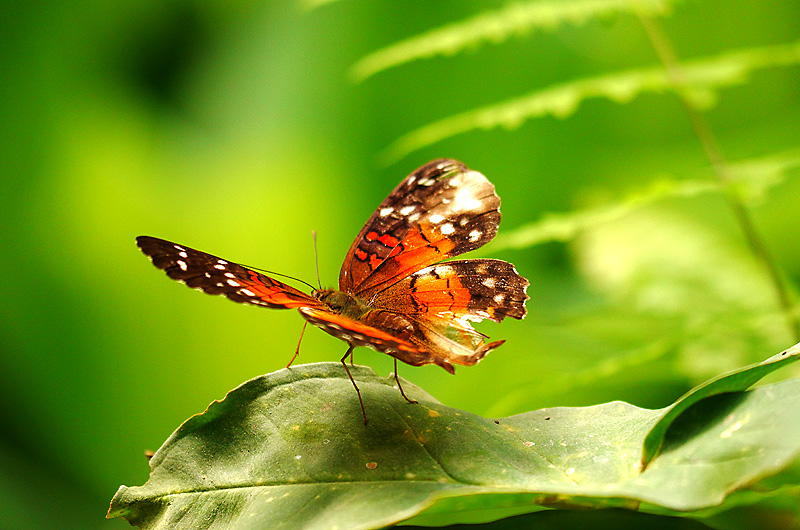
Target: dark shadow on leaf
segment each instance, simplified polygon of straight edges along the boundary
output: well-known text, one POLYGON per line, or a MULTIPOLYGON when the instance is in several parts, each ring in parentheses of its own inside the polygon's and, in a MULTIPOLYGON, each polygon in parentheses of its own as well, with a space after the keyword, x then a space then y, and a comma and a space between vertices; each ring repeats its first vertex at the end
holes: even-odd
MULTIPOLYGON (((559 511, 551 510, 516 516, 485 524, 451 525, 443 528, 458 530, 582 530, 589 528, 596 530, 612 529, 617 530, 705 530, 712 528, 694 520, 683 518, 653 515, 618 509, 595 511, 559 511)), ((420 528, 422 527, 396 526, 395 528, 420 528)))
POLYGON ((665 434, 662 449, 662 454, 677 448, 723 421, 727 415, 731 413, 746 396, 748 392, 731 392, 708 397, 692 405, 673 421, 665 434))

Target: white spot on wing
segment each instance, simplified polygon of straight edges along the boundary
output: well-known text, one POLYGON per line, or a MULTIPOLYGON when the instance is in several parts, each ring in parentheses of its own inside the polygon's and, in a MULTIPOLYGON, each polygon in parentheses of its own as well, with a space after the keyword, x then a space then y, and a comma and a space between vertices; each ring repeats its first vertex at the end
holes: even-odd
POLYGON ((187 271, 188 268, 186 263, 185 262, 181 260, 177 260, 176 262, 179 267, 184 271, 187 271))
POLYGON ((248 289, 242 289, 241 288, 240 293, 247 296, 255 296, 255 293, 251 291, 248 289))
POLYGON ((502 294, 498 294, 494 296, 493 299, 495 303, 500 304, 504 301, 504 295, 502 294))
POLYGON ((479 240, 482 234, 480 230, 474 230, 469 233, 469 241, 471 242, 475 242, 479 240))
POLYGON ((184 251, 180 251, 182 252, 179 252, 179 256, 183 258, 188 258, 188 254, 184 251))
POLYGON ((447 223, 443 225, 442 224, 441 230, 442 234, 447 235, 449 235, 456 231, 452 224, 448 223, 447 223))
POLYGON ((480 200, 475 197, 469 189, 463 189, 458 191, 455 197, 455 203, 452 208, 456 211, 465 211, 463 210, 475 211, 480 209, 482 204, 480 200))
POLYGON ((416 209, 416 205, 407 205, 400 209, 399 211, 401 215, 406 216, 408 215, 416 209))
POLYGON ((215 266, 214 264, 214 268, 220 270, 225 270, 226 268, 225 266, 220 264, 216 264, 215 266))
POLYGON ((485 278, 482 282, 482 284, 488 288, 494 288, 495 286, 495 279, 492 277, 487 277, 489 278, 485 278))
POLYGON ((434 268, 435 275, 436 274, 440 276, 445 276, 452 275, 454 272, 451 266, 445 265, 439 265, 434 268))
POLYGON ((176 244, 174 244, 173 247, 177 250, 181 251, 185 251, 185 248, 182 247, 176 244))
POLYGON ((429 217, 429 221, 434 224, 436 224, 441 223, 444 219, 443 215, 438 214, 434 214, 429 217))
POLYGON ((235 278, 235 275, 233 273, 227 272, 223 275, 229 278, 235 278))
POLYGON ((235 287, 239 287, 241 284, 232 279, 228 279, 227 281, 228 285, 235 287))
POLYGON ((227 265, 228 263, 227 261, 220 259, 218 259, 217 262, 222 265, 227 265))
POLYGON ((382 217, 385 217, 391 214, 394 210, 395 209, 391 208, 387 207, 388 208, 383 208, 379 211, 379 215, 382 217))

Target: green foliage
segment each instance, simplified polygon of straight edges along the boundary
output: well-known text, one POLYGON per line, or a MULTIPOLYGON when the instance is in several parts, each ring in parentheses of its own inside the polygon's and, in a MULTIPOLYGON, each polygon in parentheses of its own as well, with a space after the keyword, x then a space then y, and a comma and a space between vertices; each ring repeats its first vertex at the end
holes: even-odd
MULTIPOLYGON (((413 168, 438 156, 455 157, 483 173, 498 187, 504 217, 498 238, 476 254, 506 259, 531 281, 528 319, 479 328, 506 345, 453 378, 439 369, 406 369, 402 374, 475 421, 549 407, 588 407, 617 400, 658 411, 707 379, 756 361, 797 341, 797 280, 800 276, 800 127, 797 81, 800 31, 796 0, 699 1, 627 0, 380 2, 329 0, 199 3, 161 2, 6 3, 0 64, 3 123, 0 235, 3 281, 0 309, 0 414, 2 524, 15 529, 130 527, 123 520, 99 521, 117 484, 145 482, 141 451, 157 447, 178 421, 245 380, 285 365, 296 347, 302 321, 293 312, 259 311, 186 291, 157 274, 136 249, 132 237, 147 232, 255 266, 308 279, 315 278, 310 232, 318 230, 322 284, 333 286, 342 256, 373 207, 413 168)), ((544 511, 485 525, 489 528, 537 527, 777 529, 800 528, 800 462, 728 495, 723 504, 686 515, 642 505, 659 515, 624 510, 544 511)), ((479 522, 530 511, 531 494, 494 493, 438 498, 409 522, 440 527, 468 508, 479 522)), ((691 417, 717 414, 706 407, 741 406, 721 397, 704 399, 679 415, 644 475, 692 447, 673 444, 683 435, 703 443, 691 417)), ((345 348, 323 333, 308 331, 300 355, 306 362, 339 359, 345 348)), ((359 360, 385 375, 393 364, 387 356, 358 351, 359 360)), ((369 391, 391 393, 374 407, 395 403, 396 397, 379 377, 369 391)), ((767 377, 773 381, 800 374, 796 364, 767 377)), ((371 478, 388 469, 383 463, 369 472, 358 462, 358 471, 371 478)), ((358 409, 338 409, 344 422, 357 419, 358 409)), ((747 396, 763 396, 792 382, 756 390, 747 396)), ((322 446, 355 441, 350 431, 322 446)), ((661 434, 648 442, 648 454, 661 445, 661 434)), ((371 429, 384 419, 373 409, 371 429)), ((427 400, 430 410, 452 410, 427 400)))
MULTIPOLYGON (((528 223, 499 234, 484 253, 508 249, 521 249, 548 242, 568 242, 585 232, 606 223, 621 220, 636 210, 670 199, 691 198, 705 194, 722 193, 724 188, 717 182, 709 180, 681 180, 661 178, 655 180, 644 190, 632 192, 618 201, 561 214, 549 214, 539 220, 528 223)), ((800 152, 794 150, 756 159, 741 161, 730 166, 736 178, 735 184, 738 195, 748 203, 761 202, 769 190, 783 184, 800 165, 800 152)))
POLYGON ((414 151, 466 132, 501 127, 511 129, 519 127, 527 120, 552 116, 564 119, 575 113, 582 102, 594 98, 604 98, 622 104, 631 102, 635 97, 648 92, 660 93, 677 90, 685 91, 699 107, 707 108, 718 101, 718 89, 746 82, 753 71, 770 67, 800 64, 800 42, 788 44, 741 50, 683 62, 686 86, 676 87, 663 67, 632 70, 572 81, 542 89, 501 102, 474 109, 441 119, 405 134, 396 140, 381 153, 381 159, 386 163, 394 163, 414 151))
POLYGON ((287 529, 378 528, 408 519, 446 524, 488 521, 548 507, 627 507, 664 513, 696 511, 718 505, 732 492, 783 469, 800 450, 800 379, 745 392, 752 384, 780 366, 800 359, 800 345, 763 362, 719 377, 696 388, 666 409, 646 410, 619 401, 585 408, 554 408, 493 420, 444 406, 417 387, 407 384, 410 395, 421 403, 415 407, 401 398, 390 377, 379 377, 366 367, 353 367, 368 409, 370 424, 361 425, 356 396, 340 363, 301 365, 248 381, 200 414, 188 419, 152 457, 150 479, 143 487, 121 487, 112 501, 108 517, 122 516, 143 529, 217 528, 256 529, 268 526, 287 529))
POLYGON ((351 74, 359 82, 380 72, 412 61, 440 55, 449 56, 485 43, 499 44, 510 38, 535 30, 554 30, 563 24, 581 24, 595 18, 607 17, 624 13, 634 13, 654 15, 664 15, 677 0, 574 0, 569 2, 536 0, 527 2, 514 2, 498 10, 490 10, 463 21, 453 23, 407 39, 371 53, 357 62, 351 69, 351 74))

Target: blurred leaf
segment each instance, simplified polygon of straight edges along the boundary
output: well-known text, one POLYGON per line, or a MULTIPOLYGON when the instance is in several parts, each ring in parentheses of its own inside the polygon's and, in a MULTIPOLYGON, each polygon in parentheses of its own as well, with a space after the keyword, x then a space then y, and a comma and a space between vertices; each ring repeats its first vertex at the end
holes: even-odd
POLYGON ((800 150, 796 149, 766 156, 740 161, 730 165, 731 174, 734 181, 735 188, 739 196, 749 203, 763 201, 767 191, 784 182, 790 172, 800 169, 800 150))
POLYGON ((449 56, 488 42, 496 44, 534 29, 555 29, 558 25, 567 23, 578 25, 592 19, 628 12, 656 15, 666 14, 671 4, 677 3, 677 0, 591 0, 547 1, 536 0, 531 2, 514 2, 499 10, 483 12, 469 19, 449 24, 399 42, 365 56, 352 67, 351 76, 359 82, 382 71, 410 62, 439 55, 449 56))
MULTIPOLYGON (((566 118, 573 114, 584 100, 591 98, 606 98, 619 103, 628 103, 640 94, 648 92, 668 92, 676 89, 663 67, 631 70, 573 81, 533 91, 525 95, 444 118, 403 135, 386 148, 380 155, 385 164, 393 163, 414 151, 465 132, 503 127, 511 129, 521 126, 526 120, 551 115, 558 118, 566 118)), ((682 63, 686 85, 680 88, 688 93, 698 107, 709 107, 715 103, 717 89, 745 83, 749 74, 758 69, 800 63, 800 41, 786 44, 739 50, 699 59, 688 60, 682 63)))
POLYGON ((628 308, 632 312, 671 318, 672 328, 665 327, 657 338, 668 337, 678 345, 678 360, 684 373, 696 381, 753 361, 753 352, 777 348, 792 340, 785 320, 781 314, 766 275, 743 246, 678 212, 664 209, 648 208, 632 212, 623 219, 605 223, 583 232, 573 245, 578 267, 590 287, 603 295, 613 304, 628 308))
MULTIPOLYGON (((489 247, 492 253, 500 250, 526 248, 551 241, 566 242, 572 240, 584 231, 600 224, 620 219, 635 210, 666 199, 695 197, 706 194, 722 193, 722 186, 716 180, 681 180, 662 178, 652 182, 647 188, 629 193, 618 201, 564 213, 547 214, 541 219, 500 233, 489 247)), ((762 201, 767 191, 785 182, 791 171, 800 168, 800 150, 788 151, 731 163, 730 168, 736 190, 743 199, 749 202, 762 201)))
POLYGON ((542 243, 554 241, 565 242, 573 239, 585 230, 601 224, 620 219, 634 210, 660 200, 677 197, 691 197, 703 194, 717 192, 720 188, 718 184, 712 181, 679 181, 662 179, 654 182, 646 190, 631 193, 618 202, 562 214, 548 214, 542 219, 499 234, 491 245, 492 252, 502 249, 515 248, 525 248, 542 243))
POLYGON ((300 5, 305 9, 310 10, 329 4, 334 3, 341 0, 301 0, 300 5))
MULTIPOLYGON (((729 396, 723 407, 706 398, 720 388, 713 382, 698 389, 691 420, 681 422, 681 435, 666 439, 662 454, 641 472, 642 444, 646 436, 673 409, 648 410, 617 402, 590 407, 545 409, 495 421, 442 405, 408 382, 406 390, 421 403, 412 406, 399 396, 391 377, 381 378, 365 367, 352 367, 366 402, 370 424, 363 426, 355 393, 340 363, 321 363, 286 369, 248 381, 183 424, 150 460, 151 478, 142 487, 121 487, 112 502, 108 517, 123 517, 144 528, 381 528, 432 509, 438 523, 483 522, 549 506, 638 507, 643 501, 662 510, 692 511, 720 504, 731 491, 786 466, 800 449, 800 379, 729 396)), ((756 365, 726 378, 728 391, 742 390, 764 371, 756 365)), ((785 364, 799 349, 772 362, 785 364)))

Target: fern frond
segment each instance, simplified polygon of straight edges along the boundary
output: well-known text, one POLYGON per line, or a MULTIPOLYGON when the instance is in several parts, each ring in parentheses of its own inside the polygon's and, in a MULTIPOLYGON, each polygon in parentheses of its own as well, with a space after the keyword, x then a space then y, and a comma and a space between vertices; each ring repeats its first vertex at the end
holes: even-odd
POLYGON ((734 180, 733 184, 739 196, 748 202, 762 201, 766 192, 787 180, 791 171, 800 169, 800 149, 792 150, 768 156, 751 159, 732 164, 729 169, 734 180))
MULTIPOLYGON (((492 253, 502 249, 530 247, 542 243, 556 241, 569 241, 586 229, 621 218, 636 209, 664 199, 680 197, 693 197, 709 193, 723 193, 721 184, 712 180, 674 180, 662 179, 651 184, 649 188, 629 195, 616 203, 566 213, 545 215, 542 219, 499 234, 489 247, 492 253)), ((746 199, 753 200, 760 198, 766 191, 786 181, 790 171, 800 167, 800 148, 790 151, 759 158, 745 160, 731 165, 732 174, 736 177, 737 188, 746 199)))
POLYGON ((691 197, 718 191, 720 187, 716 182, 693 180, 689 181, 661 180, 653 183, 647 190, 629 195, 617 203, 566 213, 545 215, 542 219, 519 227, 498 235, 492 243, 492 252, 502 249, 513 248, 525 248, 546 242, 557 241, 563 242, 571 240, 584 230, 600 224, 615 220, 642 206, 671 197, 691 197))
POLYGON ((695 104, 703 108, 711 107, 716 102, 716 89, 745 83, 749 74, 756 69, 800 63, 800 42, 740 50, 683 62, 687 86, 675 87, 662 67, 632 70, 569 82, 534 91, 522 96, 455 115, 433 122, 400 137, 381 153, 381 160, 388 165, 416 150, 462 133, 478 129, 490 129, 498 127, 517 128, 527 120, 548 115, 565 118, 574 113, 582 101, 592 98, 607 98, 620 103, 627 103, 641 93, 683 90, 695 104))
POLYGON ((300 4, 303 9, 309 11, 318 7, 329 4, 339 1, 340 0, 300 0, 300 4))
MULTIPOLYGON (((440 55, 444 56, 453 55, 464 50, 487 42, 500 43, 513 36, 525 33, 535 29, 552 29, 564 23, 580 24, 592 19, 627 12, 633 12, 651 15, 664 15, 677 0, 574 0, 567 2, 560 0, 514 3, 498 10, 484 12, 471 18, 443 26, 412 37, 376 51, 362 58, 351 69, 351 76, 358 82, 384 70, 416 60, 440 55)), ((318 3, 325 0, 310 0, 318 3)))

